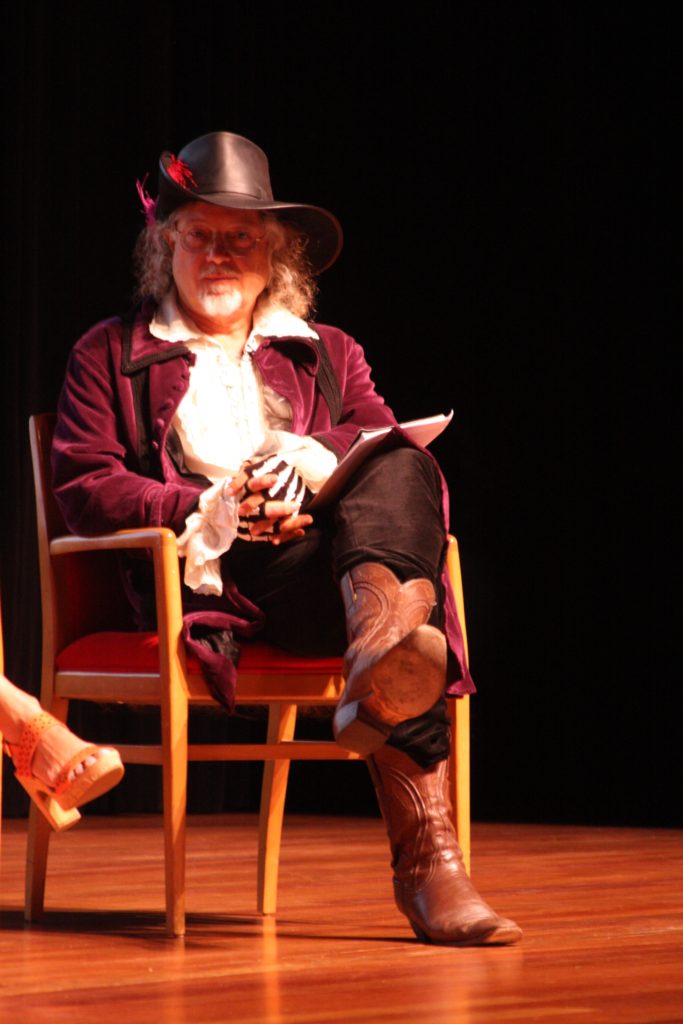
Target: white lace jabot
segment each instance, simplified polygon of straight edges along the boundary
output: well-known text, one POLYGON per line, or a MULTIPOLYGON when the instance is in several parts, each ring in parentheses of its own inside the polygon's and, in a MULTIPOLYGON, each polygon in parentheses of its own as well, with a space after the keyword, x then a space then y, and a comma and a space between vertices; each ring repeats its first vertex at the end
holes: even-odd
POLYGON ((189 386, 173 420, 188 468, 207 477, 214 484, 201 495, 198 510, 188 517, 185 530, 178 541, 180 554, 186 558, 185 581, 192 589, 202 593, 221 594, 220 557, 231 545, 238 531, 236 502, 221 498, 224 485, 250 456, 277 453, 297 470, 309 489, 316 494, 337 464, 336 456, 312 438, 291 434, 291 408, 288 401, 264 384, 251 358, 263 339, 269 337, 318 337, 308 324, 284 309, 255 311, 254 325, 241 358, 235 361, 229 357, 218 340, 203 334, 179 308, 174 287, 162 300, 150 325, 150 334, 162 340, 185 344, 195 355, 196 361, 190 372, 189 386))

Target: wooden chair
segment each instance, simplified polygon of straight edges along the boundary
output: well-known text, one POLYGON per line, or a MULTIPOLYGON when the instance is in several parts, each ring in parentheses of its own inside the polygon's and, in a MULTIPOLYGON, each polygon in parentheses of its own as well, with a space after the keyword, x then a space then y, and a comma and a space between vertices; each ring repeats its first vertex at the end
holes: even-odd
MULTIPOLYGON (((342 750, 334 741, 298 741, 294 737, 298 706, 335 705, 343 689, 342 659, 302 659, 261 643, 244 643, 239 667, 237 703, 268 706, 267 741, 257 744, 188 744, 188 707, 214 704, 195 659, 187 656, 183 642, 179 568, 175 534, 169 528, 141 528, 88 538, 69 535, 51 491, 50 452, 55 419, 53 414, 31 416, 30 433, 36 500, 43 628, 41 704, 65 722, 70 699, 160 707, 161 741, 159 745, 118 745, 124 763, 161 765, 163 776, 163 817, 165 842, 166 922, 169 935, 180 936, 185 932, 185 844, 187 761, 260 760, 265 761, 261 797, 257 883, 257 912, 272 915, 276 908, 280 844, 289 765, 292 759, 357 759, 358 755, 342 750), (143 549, 150 553, 154 569, 158 625, 157 633, 134 633, 115 562, 117 551, 143 549), (103 653, 114 650, 117 656, 103 662, 103 653)), ((455 817, 461 844, 469 862, 469 730, 467 697, 454 701, 452 770, 455 817)), ((25 916, 30 922, 42 915, 50 829, 45 819, 32 807, 29 821, 25 916)), ((462 593, 457 543, 451 540, 448 561, 462 615, 462 593)))

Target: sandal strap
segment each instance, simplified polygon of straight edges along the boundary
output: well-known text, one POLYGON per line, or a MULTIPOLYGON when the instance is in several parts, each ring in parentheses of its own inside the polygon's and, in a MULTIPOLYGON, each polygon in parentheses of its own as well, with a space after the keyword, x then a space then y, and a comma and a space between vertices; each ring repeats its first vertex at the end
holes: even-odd
POLYGON ((40 711, 32 720, 25 724, 19 741, 14 744, 7 744, 8 751, 13 761, 17 777, 32 777, 32 771, 31 767, 34 754, 43 732, 56 725, 64 725, 46 711, 40 711))

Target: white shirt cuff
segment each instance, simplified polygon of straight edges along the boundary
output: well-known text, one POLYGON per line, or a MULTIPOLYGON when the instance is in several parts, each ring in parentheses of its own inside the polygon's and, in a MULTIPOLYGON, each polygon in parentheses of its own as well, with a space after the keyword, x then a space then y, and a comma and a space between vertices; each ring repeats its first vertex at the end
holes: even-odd
POLYGON ((200 495, 198 510, 187 516, 185 530, 178 540, 178 551, 180 556, 185 558, 184 581, 189 588, 200 594, 222 595, 223 590, 220 563, 220 558, 231 546, 237 534, 238 518, 236 498, 223 496, 224 487, 229 478, 219 481, 200 495))

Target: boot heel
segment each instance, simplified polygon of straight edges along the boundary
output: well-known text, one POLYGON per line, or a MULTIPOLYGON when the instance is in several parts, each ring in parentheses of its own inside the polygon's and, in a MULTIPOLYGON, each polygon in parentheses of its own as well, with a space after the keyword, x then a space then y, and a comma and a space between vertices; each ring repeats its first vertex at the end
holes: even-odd
POLYGON ((417 939, 422 942, 426 944, 433 944, 433 940, 428 935, 418 924, 411 920, 408 921, 417 939))
POLYGON ((390 728, 383 730, 377 722, 366 719, 363 714, 363 710, 358 701, 342 707, 335 716, 334 723, 334 733, 336 741, 340 746, 363 755, 368 755, 374 752, 384 745, 390 734, 390 728))

